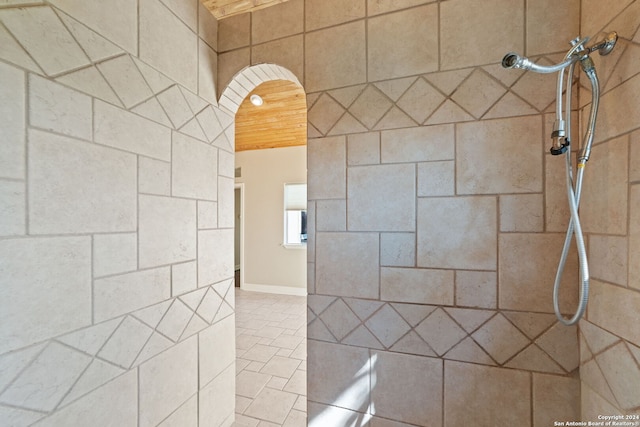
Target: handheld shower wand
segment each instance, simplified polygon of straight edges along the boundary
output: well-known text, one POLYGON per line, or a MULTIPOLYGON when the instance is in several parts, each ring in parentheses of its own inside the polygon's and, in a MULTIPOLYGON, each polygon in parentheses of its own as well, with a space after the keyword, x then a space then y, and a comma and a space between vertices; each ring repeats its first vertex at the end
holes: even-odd
POLYGON ((527 58, 512 52, 505 55, 502 61, 502 67, 527 70, 539 73, 551 73, 558 72, 556 110, 556 119, 551 137, 553 142, 550 151, 552 155, 566 154, 566 176, 567 194, 571 218, 568 227, 563 248, 554 283, 553 296, 554 311, 559 321, 568 326, 577 323, 585 312, 588 300, 589 282, 589 271, 583 234, 578 213, 585 166, 589 158, 594 137, 600 92, 598 79, 593 61, 589 55, 596 50, 602 55, 609 54, 617 42, 617 33, 611 32, 601 41, 591 46, 585 46, 589 38, 577 38, 569 42, 572 46, 565 56, 563 61, 555 65, 547 66, 537 64, 527 58), (577 162, 577 172, 575 182, 573 176, 570 147, 571 135, 571 92, 574 69, 578 61, 590 81, 592 90, 592 100, 588 126, 577 162), (559 310, 559 296, 560 284, 571 242, 572 236, 575 236, 580 268, 580 292, 578 308, 570 319, 566 319, 559 310), (566 97, 566 107, 563 115, 563 91, 566 97), (567 71, 567 87, 564 91, 564 76, 567 71))

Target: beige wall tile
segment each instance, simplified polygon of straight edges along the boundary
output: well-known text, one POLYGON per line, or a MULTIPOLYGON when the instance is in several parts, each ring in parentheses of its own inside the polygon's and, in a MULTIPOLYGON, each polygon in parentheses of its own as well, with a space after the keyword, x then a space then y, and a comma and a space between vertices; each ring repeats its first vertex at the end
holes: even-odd
POLYGON ((194 198, 214 201, 218 199, 217 188, 218 178, 217 174, 218 168, 218 150, 209 145, 174 131, 173 136, 172 163, 172 192, 173 196, 194 198))
POLYGON ((624 8, 632 2, 631 0, 619 0, 605 5, 593 0, 582 0, 582 10, 588 10, 589 14, 583 14, 581 17, 580 27, 583 34, 591 35, 603 30, 602 25, 609 22, 614 17, 620 13, 624 8))
POLYGON ((392 108, 393 104, 382 92, 372 85, 368 85, 356 100, 349 108, 349 112, 358 120, 368 128, 372 129, 388 111, 392 108))
POLYGON ((368 39, 368 80, 374 81, 419 74, 438 70, 438 23, 438 5, 425 6, 369 19, 367 23, 368 39))
POLYGON ((200 2, 197 0, 162 0, 164 4, 186 24, 194 31, 198 32, 198 6, 200 2))
POLYGON ((439 162, 426 162, 418 164, 418 176, 417 193, 418 197, 435 196, 453 196, 455 191, 455 161, 441 161, 439 162))
POLYGON ((90 357, 54 342, 46 347, 43 352, 38 355, 30 366, 17 377, 3 393, 2 398, 3 403, 13 405, 22 405, 32 409, 52 411, 78 377, 87 367, 91 361, 90 357), (57 378, 47 374, 52 370, 57 368, 61 371, 57 378))
MULTIPOLYGON (((558 156, 554 156, 550 154, 544 154, 545 176, 545 206, 544 204, 547 231, 556 232, 566 232, 570 217, 566 187, 566 161, 558 156)), ((575 156, 572 155, 572 160, 575 165, 575 156)))
POLYGON ((625 343, 619 343, 596 357, 596 360, 602 371, 618 403, 623 410, 629 410, 640 406, 640 396, 637 392, 640 381, 640 369, 637 362, 629 352, 625 343))
POLYGON ((321 232, 324 231, 346 231, 346 225, 347 221, 346 217, 347 207, 346 200, 320 200, 316 202, 317 210, 317 230, 321 232))
POLYGON ((0 97, 5 101, 0 104, 0 138, 3 142, 0 148, 0 175, 7 178, 24 179, 25 169, 24 157, 26 148, 24 130, 26 120, 25 107, 26 103, 25 88, 25 76, 23 71, 6 64, 0 62, 0 79, 4 84, 0 88, 0 97))
POLYGON ((78 424, 85 425, 93 425, 106 422, 121 426, 134 425, 138 420, 137 401, 137 391, 138 385, 136 371, 130 371, 92 392, 37 423, 38 427, 49 427, 78 424))
POLYGON ((139 200, 139 258, 140 268, 146 268, 178 262, 191 260, 196 258, 196 201, 156 196, 140 195, 139 200))
POLYGON ((442 426, 442 412, 443 398, 442 394, 443 366, 441 361, 436 359, 411 355, 383 352, 373 352, 371 360, 375 374, 375 383, 372 383, 371 392, 372 405, 375 405, 376 414, 382 417, 409 423, 422 424, 426 422, 430 425, 437 426, 442 426))
POLYGON ((581 419, 598 421, 598 415, 607 414, 620 414, 620 409, 616 407, 606 400, 590 387, 583 382, 581 384, 581 419))
POLYGON ((198 95, 213 105, 217 105, 217 93, 216 91, 218 79, 218 56, 215 51, 202 41, 199 41, 198 50, 199 55, 198 70, 198 95))
POLYGON ((446 361, 444 369, 445 373, 444 425, 448 427, 463 425, 468 422, 469 414, 473 414, 474 425, 480 427, 490 427, 500 425, 529 424, 531 420, 530 407, 530 382, 528 373, 520 371, 482 366, 456 362, 446 361), (485 402, 501 402, 501 405, 489 405, 485 402), (482 400, 477 398, 483 396, 482 400))
POLYGON ((95 280, 93 293, 94 305, 94 317, 97 322, 113 318, 118 316, 170 298, 170 269, 166 267, 154 269, 141 271, 95 280))
POLYGON ((498 363, 503 364, 509 359, 529 344, 528 338, 517 329, 502 315, 498 314, 485 324, 472 335, 475 341, 477 341, 498 363))
POLYGON ((0 225, 0 235, 7 236, 22 235, 26 233, 26 191, 24 182, 0 181, 0 215, 3 219, 0 225))
POLYGON ((29 121, 32 126, 88 140, 92 139, 92 101, 90 97, 35 75, 31 75, 29 81, 29 121))
POLYGON ((560 323, 556 323, 552 328, 547 331, 534 342, 568 372, 571 372, 579 366, 578 341, 578 334, 576 326, 566 326, 560 323))
POLYGON ((359 165, 376 164, 380 163, 380 132, 372 132, 366 133, 349 135, 347 141, 347 149, 348 165, 359 165))
POLYGON ((358 297, 365 298, 377 298, 379 294, 379 239, 377 233, 316 233, 316 292, 320 294, 358 297), (344 286, 344 283, 350 283, 350 287, 344 286))
POLYGON ((524 34, 524 4, 504 0, 492 0, 483 4, 482 8, 474 7, 473 0, 451 0, 441 5, 440 12, 440 27, 442 55, 441 60, 441 69, 446 70, 495 62, 499 60, 502 54, 511 51, 522 52, 524 47, 522 42, 524 34), (495 30, 485 35, 487 27, 495 30), (483 33, 486 37, 476 37, 483 33))
POLYGON ((40 7, 5 9, 0 13, 0 17, 7 28, 48 75, 54 75, 90 64, 88 58, 73 37, 50 7, 40 7))
POLYGON ((366 66, 365 29, 364 21, 360 21, 305 34, 305 88, 307 92, 311 92, 342 87, 366 82, 366 66), (325 65, 332 64, 330 68, 325 65))
POLYGON ((380 299, 386 301, 405 302, 421 304, 446 305, 454 305, 454 279, 453 271, 406 268, 381 268, 380 299))
POLYGON ((50 2, 74 18, 85 24, 95 31, 122 48, 131 53, 137 54, 138 18, 137 5, 125 0, 117 0, 108 4, 100 2, 88 2, 81 0, 55 0, 50 2))
POLYGON ((188 121, 193 118, 193 114, 182 92, 176 84, 170 88, 156 96, 157 99, 173 124, 174 129, 181 128, 188 121))
POLYGON ((482 117, 506 91, 504 87, 494 79, 480 69, 476 69, 454 92, 451 97, 453 101, 477 118, 482 117))
POLYGON ((310 124, 312 125, 322 133, 326 134, 330 129, 334 127, 340 118, 344 113, 344 108, 329 95, 323 94, 311 108, 308 113, 308 119, 310 124))
POLYGON ((365 14, 365 0, 358 0, 347 2, 339 0, 307 0, 305 4, 305 27, 306 31, 312 31, 317 29, 335 25, 354 20, 364 18, 365 14))
POLYGON ((554 421, 565 420, 580 420, 580 408, 579 404, 580 386, 579 379, 541 374, 533 374, 533 427, 540 427, 553 425, 554 421))
MULTIPOLYGON (((499 307, 503 309, 525 310, 552 313, 553 309, 551 293, 565 235, 561 234, 505 234, 499 236, 499 307)), ((574 249, 569 254, 560 291, 560 306, 563 312, 569 313, 576 307, 578 298, 578 275, 577 256, 574 249)))
POLYGON ((227 426, 232 425, 235 411, 235 364, 233 364, 207 385, 202 387, 199 396, 199 426, 204 427, 227 426))
POLYGON ((223 230, 203 230, 198 232, 198 287, 209 285, 222 280, 232 277, 234 269, 233 249, 234 241, 233 229, 225 229, 223 230))
POLYGON ((443 310, 438 308, 414 329, 426 343, 440 356, 446 353, 453 347, 466 337, 467 334, 459 325, 455 323, 449 315, 443 310))
POLYGON ((591 276, 600 280, 609 282, 624 286, 627 284, 628 259, 628 237, 597 235, 593 235, 589 237, 589 245, 588 249, 590 264, 590 272, 591 276))
POLYGON ((102 359, 125 368, 130 368, 136 359, 136 356, 153 333, 151 328, 131 316, 126 316, 122 322, 104 346, 99 351, 98 356, 102 359))
POLYGON ((94 103, 94 142, 118 148, 161 160, 170 161, 171 157, 171 132, 168 128, 129 112, 97 100, 94 103))
POLYGON ((124 104, 126 108, 130 108, 135 105, 151 97, 153 93, 140 72, 129 55, 123 55, 116 58, 108 60, 97 65, 101 73, 106 79, 124 104))
POLYGON ((593 323, 637 345, 640 344, 640 330, 636 327, 637 313, 637 309, 640 305, 640 294, 639 292, 600 282, 596 280, 591 280, 588 320, 593 323))
POLYGON ((495 197, 466 197, 462 198, 445 197, 441 198, 418 199, 417 250, 417 263, 419 267, 442 268, 483 269, 491 270, 496 268, 497 256, 496 252, 497 234, 497 210, 495 197))
POLYGON ((93 63, 124 53, 122 49, 96 32, 64 13, 58 13, 59 17, 93 63))
POLYGON ((197 395, 191 398, 177 410, 163 421, 158 427, 170 427, 193 426, 197 426, 198 420, 198 406, 197 395))
POLYGON ((218 204, 215 202, 202 201, 198 201, 197 204, 198 225, 198 229, 214 229, 218 227, 218 204))
POLYGON ((201 332, 199 336, 199 350, 200 375, 199 379, 201 388, 227 369, 227 367, 233 364, 235 360, 235 320, 234 316, 229 316, 201 332))
MULTIPOLYGON (((619 86, 601 96, 600 106, 598 116, 598 123, 607 124, 599 126, 596 135, 596 141, 603 141, 630 131, 637 127, 637 119, 635 115, 631 114, 619 114, 620 111, 635 111, 637 104, 634 94, 640 90, 640 75, 636 75, 619 86)), ((591 158, 595 161, 595 155, 591 158)))
POLYGON ((497 308, 497 275, 495 272, 467 271, 456 271, 455 275, 456 297, 455 305, 484 308, 497 308))
POLYGON ((623 235, 627 233, 628 197, 628 138, 625 136, 594 147, 592 151, 592 155, 584 173, 583 195, 580 206, 580 210, 583 229, 587 232, 623 235))
POLYGON ((172 296, 180 295, 197 288, 197 263, 194 261, 174 265, 171 267, 172 281, 172 296))
POLYGON ((409 267, 415 266, 415 256, 416 248, 415 244, 416 238, 415 233, 381 233, 380 238, 380 264, 384 266, 409 267))
POLYGON ((630 137, 630 157, 629 182, 636 182, 640 181, 640 132, 634 132, 630 137))
POLYGON ((527 4, 526 26, 527 24, 527 36, 526 55, 534 55, 560 51, 564 51, 569 47, 568 42, 576 37, 580 33, 579 28, 580 23, 578 19, 567 19, 567 17, 574 17, 579 15, 581 1, 577 0, 573 0, 561 3, 554 2, 553 0, 536 0, 527 4), (550 14, 550 9, 555 12, 550 14))
POLYGON ((97 277, 137 270, 137 255, 138 237, 136 233, 125 233, 123 234, 101 234, 93 236, 93 276, 97 277))
POLYGON ((12 304, 4 304, 0 316, 3 327, 0 331, 1 337, 0 352, 3 353, 89 325, 91 321, 91 270, 90 239, 86 237, 59 237, 55 238, 6 239, 0 241, 0 278, 3 284, 2 291, 5 301, 10 300, 12 304), (45 282, 49 286, 41 286, 45 282))
POLYGON ((198 364, 197 353, 197 338, 191 338, 173 347, 141 365, 139 374, 140 382, 140 426, 155 426, 188 399, 198 388, 197 368, 198 364))
POLYGON ((403 129, 385 131, 381 132, 381 159, 383 163, 416 162, 424 161, 447 160, 454 159, 454 127, 451 125, 437 125, 439 126, 418 127, 403 129))
POLYGON ((0 31, 0 42, 3 46, 3 50, 0 55, 7 62, 37 73, 42 73, 41 69, 13 37, 4 26, 0 31))
POLYGON ((170 196, 171 180, 171 163, 140 156, 138 160, 138 192, 143 193, 170 196))
POLYGON ((267 8, 256 11, 252 13, 252 43, 260 43, 295 34, 302 33, 304 24, 304 0, 289 0, 289 1, 267 8))
POLYGON ((202 2, 198 1, 198 33, 200 38, 214 50, 218 52, 218 27, 219 25, 218 21, 208 9, 204 6, 202 2))
POLYGON ((541 124, 539 116, 524 117, 467 123, 457 125, 456 166, 457 192, 463 194, 504 193, 529 193, 542 191, 542 151, 541 124), (510 150, 504 150, 504 139, 505 135, 519 135, 510 141, 510 150), (513 152, 518 152, 519 157, 518 161, 514 161, 513 152))
POLYGON ((192 91, 197 92, 198 39, 197 35, 157 0, 141 0, 139 7, 139 43, 140 51, 139 55, 141 59, 192 91))
MULTIPOLYGON (((310 401, 324 403, 363 412, 369 405, 369 392, 370 376, 373 369, 372 362, 368 349, 353 347, 310 340, 308 344, 308 397, 310 401)), ((313 410, 309 410, 309 420, 315 419, 313 410)))
POLYGON ((422 123, 439 107, 446 98, 436 89, 430 84, 423 79, 419 79, 412 85, 411 85, 398 101, 397 105, 417 122, 422 123))
POLYGON ((544 199, 542 194, 526 194, 522 195, 502 195, 499 197, 500 215, 500 231, 505 232, 542 232, 544 229, 544 199))
POLYGON ((251 14, 246 13, 233 16, 223 19, 218 22, 218 51, 223 52, 247 46, 250 44, 251 32, 251 14))
POLYGON ((269 63, 275 63, 293 72, 300 81, 304 81, 303 44, 303 35, 301 34, 281 39, 258 45, 252 46, 251 55, 252 64, 269 63))
POLYGON ((222 94, 233 78, 233 76, 244 68, 250 65, 250 48, 244 48, 224 53, 218 55, 217 85, 218 89, 217 93, 222 94))
POLYGON ((218 228, 233 228, 235 224, 234 219, 235 200, 234 197, 234 179, 220 176, 218 180, 218 228))
POLYGON ((29 224, 31 233, 57 233, 104 232, 132 231, 136 229, 137 218, 136 159, 133 155, 97 145, 83 142, 60 136, 34 130, 29 133, 30 142, 29 167, 31 172, 29 178, 29 224))
POLYGON ((630 209, 630 228, 629 233, 628 264, 629 268, 628 277, 628 286, 632 288, 640 290, 640 263, 636 260, 640 259, 640 185, 632 185, 630 188, 630 197, 629 201, 630 209))
POLYGON ((388 12, 411 7, 423 4, 432 3, 434 0, 367 0, 368 6, 368 15, 372 16, 388 12))
POLYGON ((352 231, 415 231, 415 174, 415 165, 381 165, 354 167, 350 167, 347 172, 348 193, 347 204, 347 211, 348 229, 352 231))
POLYGON ((322 199, 344 199, 346 196, 346 144, 345 137, 329 137, 331 138, 314 139, 308 141, 308 158, 315 159, 308 164, 308 198, 311 200, 322 199))

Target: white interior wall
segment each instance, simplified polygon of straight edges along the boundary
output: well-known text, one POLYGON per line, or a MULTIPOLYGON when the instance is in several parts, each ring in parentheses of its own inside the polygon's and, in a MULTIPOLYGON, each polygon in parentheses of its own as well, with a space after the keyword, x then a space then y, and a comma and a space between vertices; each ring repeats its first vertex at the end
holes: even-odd
POLYGON ((284 183, 306 183, 306 146, 237 152, 235 167, 242 167, 242 176, 236 179, 236 183, 244 183, 244 200, 245 204, 244 215, 244 261, 242 283, 243 289, 299 294, 306 294, 306 249, 288 249, 283 246, 284 208, 284 183))

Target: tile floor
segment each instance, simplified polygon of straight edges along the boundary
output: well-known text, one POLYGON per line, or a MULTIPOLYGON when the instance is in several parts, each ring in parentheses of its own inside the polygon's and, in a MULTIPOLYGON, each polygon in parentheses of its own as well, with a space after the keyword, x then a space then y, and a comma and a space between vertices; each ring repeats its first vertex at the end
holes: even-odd
POLYGON ((306 427, 306 297, 271 294, 243 291, 236 287, 236 347, 237 351, 236 404, 236 420, 233 427, 306 427))

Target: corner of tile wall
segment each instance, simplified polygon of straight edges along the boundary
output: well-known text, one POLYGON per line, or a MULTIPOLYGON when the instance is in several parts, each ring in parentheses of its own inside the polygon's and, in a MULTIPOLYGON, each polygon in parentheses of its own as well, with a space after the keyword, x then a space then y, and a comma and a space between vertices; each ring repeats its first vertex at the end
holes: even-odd
POLYGON ((229 204, 235 151, 227 136, 233 134, 233 114, 218 109, 215 88, 217 69, 217 21, 195 0, 186 3, 142 0, 139 10, 126 0, 107 5, 97 3, 13 1, 0 8, 0 95, 3 100, 0 110, 0 211, 5 219, 0 227, 0 281, 7 284, 3 290, 0 338, 0 425, 87 425, 99 423, 148 426, 165 425, 230 425, 234 416, 235 329, 231 238, 233 207, 229 204))

